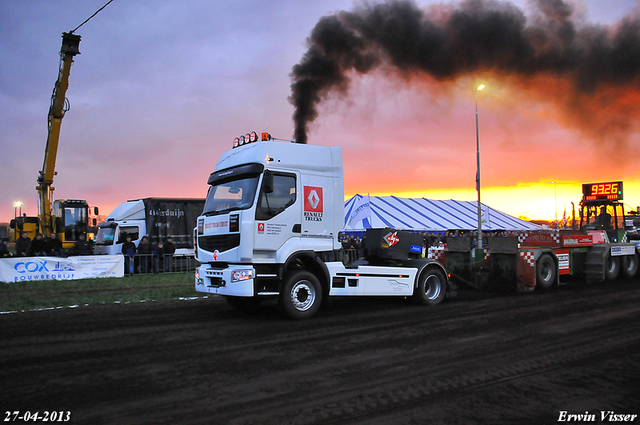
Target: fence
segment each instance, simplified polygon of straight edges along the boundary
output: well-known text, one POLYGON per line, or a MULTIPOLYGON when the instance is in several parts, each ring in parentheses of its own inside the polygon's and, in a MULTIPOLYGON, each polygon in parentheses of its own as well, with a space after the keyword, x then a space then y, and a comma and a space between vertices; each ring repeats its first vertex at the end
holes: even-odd
POLYGON ((160 256, 152 254, 137 254, 132 258, 125 254, 124 275, 140 274, 179 273, 194 272, 197 266, 197 262, 193 256, 179 255, 166 255, 160 256))

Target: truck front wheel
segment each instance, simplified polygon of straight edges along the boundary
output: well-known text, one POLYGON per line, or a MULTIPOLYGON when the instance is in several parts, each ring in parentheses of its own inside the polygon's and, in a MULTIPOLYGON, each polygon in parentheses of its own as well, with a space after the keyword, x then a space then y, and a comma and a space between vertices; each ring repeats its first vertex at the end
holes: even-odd
POLYGON ((423 273, 420 277, 417 287, 415 288, 413 298, 417 304, 428 305, 435 305, 440 303, 445 298, 446 292, 446 281, 443 273, 439 270, 435 269, 431 269, 423 273))
POLYGON ((322 299, 322 291, 321 286, 316 276, 309 272, 305 271, 298 271, 287 278, 280 294, 279 305, 283 313, 291 318, 298 320, 307 319, 313 316, 319 309, 322 299))

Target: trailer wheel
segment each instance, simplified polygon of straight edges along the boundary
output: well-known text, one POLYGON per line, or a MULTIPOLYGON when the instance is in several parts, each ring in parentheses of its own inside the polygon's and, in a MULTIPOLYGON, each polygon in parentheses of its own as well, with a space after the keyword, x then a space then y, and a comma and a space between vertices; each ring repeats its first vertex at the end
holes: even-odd
POLYGON ((609 281, 614 280, 618 277, 621 267, 620 266, 620 257, 616 256, 615 258, 611 256, 609 251, 605 256, 605 280, 609 281))
POLYGON ((250 312, 256 309, 261 303, 262 299, 254 297, 249 298, 245 297, 241 297, 225 296, 226 301, 232 306, 238 309, 246 312, 250 312))
POLYGON ((420 277, 418 284, 414 291, 413 298, 417 304, 426 305, 436 305, 444 300, 446 293, 446 281, 443 273, 437 269, 426 270, 420 277))
POLYGON ((633 278, 637 273, 640 265, 639 260, 638 253, 633 253, 635 254, 622 257, 622 272, 626 278, 633 278))
POLYGON ((279 297, 279 307, 284 314, 293 319, 300 320, 307 319, 313 316, 319 309, 322 299, 322 288, 316 276, 309 272, 305 271, 298 271, 287 278, 279 297))
POLYGON ((536 288, 544 289, 548 289, 552 286, 556 279, 556 268, 555 263, 549 254, 541 255, 536 264, 536 288))

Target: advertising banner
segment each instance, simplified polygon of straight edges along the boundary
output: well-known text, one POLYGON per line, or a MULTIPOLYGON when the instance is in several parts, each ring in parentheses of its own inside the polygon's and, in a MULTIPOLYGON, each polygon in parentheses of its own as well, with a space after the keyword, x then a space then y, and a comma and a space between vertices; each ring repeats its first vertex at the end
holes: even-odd
POLYGON ((47 280, 72 280, 102 277, 124 277, 124 255, 101 255, 99 256, 78 256, 65 258, 61 257, 16 257, 0 259, 0 281, 5 283, 47 280))

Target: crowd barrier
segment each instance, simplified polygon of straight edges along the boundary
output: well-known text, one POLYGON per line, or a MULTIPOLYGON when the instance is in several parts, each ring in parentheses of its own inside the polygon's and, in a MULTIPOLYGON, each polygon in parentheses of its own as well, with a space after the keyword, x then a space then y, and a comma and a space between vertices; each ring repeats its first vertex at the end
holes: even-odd
POLYGON ((124 256, 124 275, 139 275, 163 273, 179 273, 194 272, 197 267, 197 262, 193 256, 185 255, 166 255, 160 256, 152 254, 136 254, 132 259, 127 255, 124 256))

